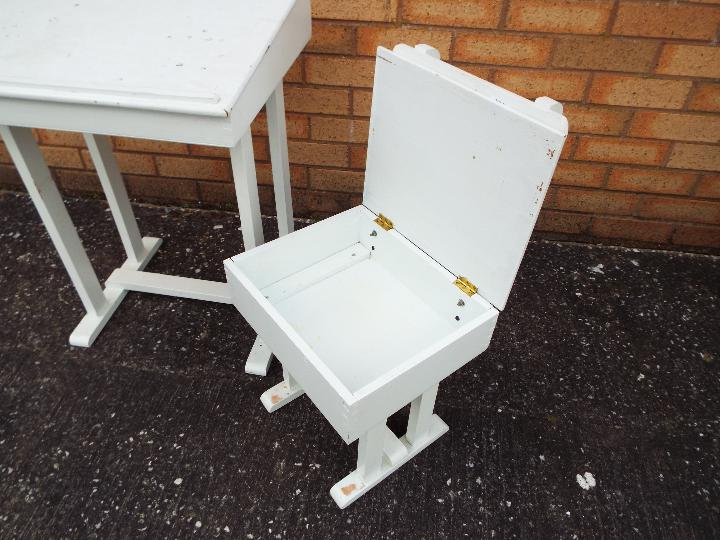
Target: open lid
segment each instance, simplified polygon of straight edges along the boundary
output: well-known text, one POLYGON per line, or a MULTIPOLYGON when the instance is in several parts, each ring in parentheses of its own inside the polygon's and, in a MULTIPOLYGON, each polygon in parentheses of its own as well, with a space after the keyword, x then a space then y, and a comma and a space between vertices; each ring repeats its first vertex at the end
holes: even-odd
POLYGON ((567 122, 560 104, 548 98, 540 98, 533 102, 444 63, 432 47, 399 45, 392 51, 379 47, 377 56, 363 204, 377 215, 381 213, 391 220, 395 229, 455 275, 465 277, 476 286, 479 293, 500 310, 504 307, 567 135, 567 122))

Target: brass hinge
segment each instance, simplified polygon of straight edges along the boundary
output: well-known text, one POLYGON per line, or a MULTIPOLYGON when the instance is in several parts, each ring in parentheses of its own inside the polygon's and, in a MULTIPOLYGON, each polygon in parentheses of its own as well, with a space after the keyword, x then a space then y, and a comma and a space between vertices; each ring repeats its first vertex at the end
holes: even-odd
POLYGON ((380 213, 376 219, 374 221, 381 227, 385 230, 389 230, 393 229, 393 225, 392 221, 385 216, 381 213, 380 213))
POLYGON ((460 289, 463 292, 469 296, 476 294, 478 290, 477 286, 476 286, 466 278, 461 276, 457 276, 459 277, 454 281, 454 285, 460 289))

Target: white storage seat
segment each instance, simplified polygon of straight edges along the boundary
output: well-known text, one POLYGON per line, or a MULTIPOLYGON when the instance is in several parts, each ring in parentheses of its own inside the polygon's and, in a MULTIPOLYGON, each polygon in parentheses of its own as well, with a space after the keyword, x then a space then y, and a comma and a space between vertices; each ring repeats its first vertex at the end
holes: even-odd
POLYGON ((439 382, 484 351, 489 344, 499 312, 503 309, 567 133, 567 124, 559 104, 545 97, 533 103, 441 62, 432 48, 399 45, 392 51, 379 48, 372 110, 364 204, 225 261, 225 265, 234 303, 283 365, 284 380, 260 397, 270 413, 306 393, 347 444, 359 438, 358 467, 330 490, 338 506, 345 507, 449 429, 432 411, 439 382), (407 434, 399 439, 386 427, 387 417, 411 403, 407 434))

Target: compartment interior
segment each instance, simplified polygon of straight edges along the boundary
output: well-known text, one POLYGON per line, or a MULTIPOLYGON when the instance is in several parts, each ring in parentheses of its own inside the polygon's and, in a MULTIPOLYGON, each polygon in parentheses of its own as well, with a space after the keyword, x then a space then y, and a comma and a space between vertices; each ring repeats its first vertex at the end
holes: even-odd
POLYGON ((235 261, 286 321, 291 325, 350 392, 355 392, 470 321, 486 313, 492 306, 478 295, 468 297, 453 285, 455 276, 395 231, 385 231, 374 222, 376 216, 364 207, 360 206, 249 252, 235 261))

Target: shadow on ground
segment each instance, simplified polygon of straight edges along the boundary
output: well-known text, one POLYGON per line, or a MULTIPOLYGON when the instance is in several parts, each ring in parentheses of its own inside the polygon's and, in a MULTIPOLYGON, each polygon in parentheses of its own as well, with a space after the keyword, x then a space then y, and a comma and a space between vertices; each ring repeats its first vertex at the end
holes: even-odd
MULTIPOLYGON (((542 242, 531 243, 506 309, 501 315, 489 350, 441 384, 436 411, 451 426, 448 434, 344 512, 336 509, 328 489, 354 467, 355 446, 347 447, 306 397, 269 416, 258 396, 282 377, 277 362, 266 379, 244 374, 243 363, 256 335, 232 306, 131 293, 91 349, 71 348, 66 338, 82 316, 81 305, 27 196, 0 192, 0 538, 339 538, 582 537, 705 538, 720 536, 720 307, 720 265, 711 257, 542 242), (592 473, 597 485, 585 491, 578 483, 577 474, 592 473)), ((242 251, 237 217, 229 213, 137 206, 141 230, 166 241, 147 270, 223 280, 222 259, 242 251)), ((104 203, 70 199, 69 207, 102 280, 121 262, 123 252, 104 203)), ((272 220, 265 223, 267 236, 274 236, 272 220)))

